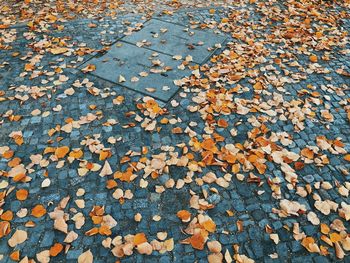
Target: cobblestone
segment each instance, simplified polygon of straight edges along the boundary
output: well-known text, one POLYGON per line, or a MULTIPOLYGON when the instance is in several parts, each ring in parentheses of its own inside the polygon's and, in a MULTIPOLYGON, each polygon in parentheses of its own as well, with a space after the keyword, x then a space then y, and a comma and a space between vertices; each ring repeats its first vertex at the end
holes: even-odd
MULTIPOLYGON (((113 234, 123 236, 143 231, 148 236, 155 236, 157 232, 164 231, 176 241, 174 251, 163 254, 154 251, 150 257, 135 253, 121 262, 206 262, 208 250, 199 251, 178 242, 188 237, 181 232, 184 227, 175 215, 180 209, 189 209, 190 190, 201 193, 208 192, 206 201, 217 206, 206 213, 214 217, 219 230, 231 232, 228 234, 214 234, 223 246, 223 252, 227 249, 232 253, 232 244, 239 244, 241 252, 259 262, 335 262, 324 257, 310 255, 284 226, 292 227, 296 220, 292 218, 282 219, 271 211, 278 206, 278 200, 271 198, 271 191, 265 179, 277 177, 281 180, 280 184, 286 188, 286 181, 283 173, 276 164, 268 163, 266 173, 262 176, 264 184, 260 189, 254 184, 232 180, 232 186, 225 188, 215 185, 217 193, 211 191, 209 184, 201 187, 192 183, 185 186, 186 191, 168 188, 164 193, 155 193, 156 186, 165 185, 169 179, 179 179, 185 176, 182 170, 174 171, 149 181, 148 189, 141 189, 123 182, 117 182, 125 190, 130 188, 134 196, 132 200, 125 199, 123 205, 112 198, 112 192, 105 188, 106 180, 95 173, 81 178, 77 172, 77 164, 72 163, 59 170, 53 164, 30 175, 32 181, 25 183, 20 183, 20 187, 28 189, 30 194, 29 200, 23 203, 16 200, 14 193, 9 193, 10 202, 6 202, 4 209, 9 209, 15 213, 22 208, 32 209, 32 204, 43 203, 51 213, 61 199, 67 195, 75 197, 78 187, 86 190, 84 214, 88 215, 94 205, 105 205, 105 210, 119 223, 113 230, 113 234), (266 233, 267 224, 279 235, 280 243, 275 246, 266 233), (51 183, 50 189, 42 190, 41 185, 44 171, 48 172, 51 183), (140 211, 144 219, 136 224, 133 216, 140 211), (236 221, 243 220, 243 231, 239 232, 236 221), (274 260, 267 256, 276 252, 280 258, 274 260), (159 222, 151 219, 157 214, 162 218, 159 222), (227 217, 227 210, 233 210, 233 217, 227 217), (262 189, 266 192, 258 196, 257 191, 262 189)), ((37 100, 30 99, 21 105, 15 100, 0 102, 1 117, 10 109, 23 118, 17 122, 9 122, 7 117, 2 117, 0 146, 8 145, 22 159, 28 163, 30 154, 43 152, 49 140, 48 131, 58 125, 64 126, 68 117, 75 119, 92 112, 102 112, 101 118, 67 134, 62 132, 51 142, 53 146, 68 145, 72 148, 81 148, 81 141, 96 134, 101 134, 101 140, 107 145, 107 139, 111 136, 122 138, 110 148, 114 155, 108 159, 113 168, 126 169, 130 164, 119 164, 120 160, 130 150, 138 153, 142 146, 147 146, 152 154, 160 153, 162 146, 184 143, 183 135, 175 135, 170 130, 176 126, 186 128, 189 122, 197 122, 197 126, 190 127, 200 135, 204 127, 200 114, 187 112, 187 107, 193 104, 193 95, 188 93, 186 98, 181 97, 182 90, 170 97, 179 103, 179 107, 171 107, 171 102, 164 101, 163 106, 170 109, 169 118, 181 118, 183 122, 169 127, 163 126, 159 133, 148 133, 138 125, 129 129, 122 128, 131 121, 124 114, 130 112, 140 113, 135 106, 143 95, 114 83, 110 83, 95 76, 81 73, 77 68, 84 62, 95 56, 95 52, 86 56, 81 63, 72 63, 76 58, 64 57, 64 61, 57 61, 53 55, 47 54, 41 62, 44 70, 51 70, 54 65, 62 67, 65 75, 69 76, 69 82, 57 87, 57 93, 50 92, 51 99, 44 97, 37 100), (106 98, 91 95, 85 87, 77 89, 74 95, 68 96, 63 93, 76 80, 82 81, 86 77, 103 92, 108 90, 116 94, 106 98), (8 138, 10 131, 23 131, 24 144, 20 147, 8 138), (30 116, 35 108, 52 111, 49 117, 30 116), (125 97, 124 103, 118 108, 111 100, 119 94, 125 97), (115 119, 119 125, 106 125, 107 119, 115 119), (58 105, 63 105, 61 113, 50 110, 58 105), (96 111, 89 109, 90 105, 96 105, 96 111), (66 64, 76 68, 64 68, 66 64)), ((52 37, 69 37, 69 43, 85 43, 89 48, 100 49, 105 47, 104 42, 113 43, 122 36, 122 32, 145 20, 139 15, 124 15, 115 20, 108 18, 97 20, 86 19, 64 22, 65 31, 53 30, 52 37), (97 25, 89 30, 85 30, 91 22, 97 25), (109 34, 100 34, 105 29, 109 34)), ((287 148, 298 154, 305 146, 316 146, 316 136, 323 134, 332 139, 342 137, 346 151, 350 151, 349 126, 346 114, 339 103, 343 98, 333 93, 330 97, 331 112, 336 118, 328 129, 319 121, 305 120, 305 130, 296 134, 294 123, 279 120, 268 124, 272 132, 285 131, 295 139, 287 148)), ((9 61, 10 67, 0 68, 1 81, 8 97, 16 94, 9 86, 38 85, 48 77, 43 75, 38 78, 19 77, 25 62, 9 55, 14 51, 23 49, 21 56, 30 51, 29 45, 43 39, 47 33, 37 34, 34 40, 24 40, 23 31, 18 30, 19 38, 15 41, 12 52, 6 50, 0 56, 0 62, 9 61)), ((34 229, 28 228, 29 239, 21 248, 21 254, 34 258, 35 254, 57 242, 63 242, 64 235, 53 230, 53 223, 49 216, 39 219, 29 218, 38 224, 34 229)), ((341 172, 350 166, 337 155, 327 154, 330 165, 320 168, 313 164, 297 171, 302 185, 325 181, 344 183, 348 178, 341 172)), ((102 238, 83 236, 92 222, 79 231, 79 239, 73 243, 67 254, 58 256, 56 262, 75 262, 81 253, 89 248, 93 250, 96 262, 110 262, 111 252, 101 246, 102 238)), ((209 9, 197 10, 177 11, 171 16, 162 15, 162 19, 175 23, 197 26, 206 21, 215 20, 218 24, 231 10, 215 9, 215 15, 210 14, 209 9)), ((297 85, 286 85, 289 93, 284 96, 284 101, 303 100, 300 91, 309 84, 320 85, 332 84, 337 86, 349 84, 348 79, 332 73, 332 82, 314 75, 297 85)), ((241 119, 242 125, 235 126, 238 134, 232 140, 228 129, 222 128, 214 130, 220 135, 230 139, 234 143, 243 142, 248 139, 247 133, 253 129, 248 119, 258 115, 250 113, 246 116, 222 116, 230 125, 235 124, 241 119)), ((321 189, 316 192, 324 200, 349 201, 349 197, 340 197, 337 190, 327 191, 321 189)), ((307 236, 318 236, 319 228, 311 224, 303 214, 301 227, 307 236)), ((333 70, 341 66, 350 67, 349 60, 339 55, 324 66, 333 70)), ((5 241, 0 243, 0 254, 8 255, 13 251, 5 241)), ((294 191, 284 191, 283 197, 304 202, 294 191)), ((23 226, 28 220, 16 218, 13 222, 12 230, 23 226)), ((234 97, 251 100, 254 92, 236 93, 234 97)), ((95 155, 85 150, 84 159, 99 163, 95 155)), ((249 22, 260 23, 260 14, 249 16, 249 22)), ((8 160, 0 160, 0 170, 6 170, 8 160)), ((308 211, 314 208, 314 199, 305 203, 308 211)), ((309 62, 300 55, 300 63, 305 65, 309 62)), ((73 223, 69 221, 69 228, 73 230, 73 223)), ((270 86, 267 91, 276 91, 270 86)), ((77 209, 73 204, 68 209, 77 209)), ((139 185, 141 177, 134 184, 139 185)), ((332 93, 321 91, 323 95, 332 93)), ((252 3, 248 8, 255 8, 252 3)), ((318 213, 321 219, 326 218, 318 213)), ((348 19, 344 22, 349 25, 348 19)))

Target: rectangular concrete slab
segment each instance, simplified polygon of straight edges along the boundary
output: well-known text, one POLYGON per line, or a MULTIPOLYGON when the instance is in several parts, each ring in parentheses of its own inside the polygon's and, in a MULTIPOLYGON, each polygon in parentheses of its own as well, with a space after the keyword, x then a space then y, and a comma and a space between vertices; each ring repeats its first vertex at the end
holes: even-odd
POLYGON ((209 30, 199 30, 186 28, 185 26, 171 23, 156 19, 152 19, 147 22, 141 30, 136 32, 131 35, 123 37, 123 39, 121 40, 137 45, 143 44, 143 46, 158 52, 162 52, 171 56, 180 55, 184 58, 188 55, 192 55, 194 63, 202 64, 210 57, 215 50, 215 44, 222 44, 226 39, 226 37, 209 30))
POLYGON ((116 42, 107 53, 100 57, 95 57, 80 67, 83 68, 88 64, 92 64, 96 66, 96 70, 90 73, 96 76, 123 86, 133 90, 153 97, 163 101, 167 101, 178 91, 179 87, 174 84, 174 81, 190 74, 190 70, 181 70, 177 68, 183 62, 175 60, 170 56, 123 42, 116 42))

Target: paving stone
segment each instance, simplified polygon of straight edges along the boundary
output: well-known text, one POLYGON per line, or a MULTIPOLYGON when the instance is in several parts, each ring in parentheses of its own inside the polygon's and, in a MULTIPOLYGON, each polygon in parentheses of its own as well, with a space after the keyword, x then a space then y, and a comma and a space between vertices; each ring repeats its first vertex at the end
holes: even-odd
POLYGON ((156 19, 150 19, 141 30, 123 38, 124 41, 137 45, 136 44, 145 40, 151 44, 146 47, 155 51, 164 53, 171 56, 180 55, 184 58, 188 55, 192 56, 194 62, 201 64, 207 60, 215 50, 215 44, 221 44, 225 41, 226 37, 207 30, 193 30, 181 25, 171 23, 156 19), (209 52, 208 49, 212 49, 209 52))
MULTIPOLYGON (((122 42, 113 45, 109 51, 105 55, 91 59, 88 63, 96 65, 96 70, 92 72, 92 74, 109 81, 120 84, 132 90, 154 97, 163 101, 167 101, 178 91, 179 87, 174 84, 174 81, 180 79, 189 74, 189 70, 181 70, 177 67, 181 65, 181 61, 176 61, 170 56, 159 53, 157 56, 152 56, 155 52, 147 49, 138 47, 134 45, 122 42), (142 72, 146 72, 150 74, 144 78, 138 75, 142 72), (155 67, 152 63, 152 61, 160 61, 160 65, 155 67), (136 76, 139 80, 133 83, 131 79, 136 76), (125 77, 125 82, 119 82, 121 76, 125 77), (157 73, 150 72, 151 69, 155 69, 157 73), (152 89, 151 91, 146 89, 152 89)), ((85 67, 86 65, 81 66, 85 67)))

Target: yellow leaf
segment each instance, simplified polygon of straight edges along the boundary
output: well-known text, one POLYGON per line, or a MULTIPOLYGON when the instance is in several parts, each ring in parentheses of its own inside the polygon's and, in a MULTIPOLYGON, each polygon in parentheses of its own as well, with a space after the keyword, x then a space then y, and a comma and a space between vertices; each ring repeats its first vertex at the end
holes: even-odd
POLYGON ((65 146, 61 146, 63 147, 59 147, 55 150, 55 154, 58 159, 63 158, 64 158, 69 151, 69 147, 65 146))
POLYGON ((211 220, 208 220, 204 222, 203 221, 202 225, 206 230, 212 233, 215 232, 216 228, 216 224, 211 220))
POLYGON ((330 228, 328 227, 329 226, 323 223, 321 223, 321 233, 322 233, 326 235, 328 235, 329 231, 330 233, 330 228))
POLYGON ((80 149, 76 149, 72 150, 69 154, 69 157, 74 157, 72 158, 78 159, 82 157, 83 155, 83 151, 80 149))
POLYGON ((339 242, 337 241, 341 241, 342 238, 341 237, 339 234, 334 232, 335 233, 331 233, 330 236, 330 240, 334 243, 339 242))
POLYGON ((52 54, 56 55, 64 53, 68 51, 68 49, 64 47, 57 47, 55 48, 51 48, 50 51, 52 54))
POLYGON ((134 236, 134 241, 133 241, 135 246, 136 246, 143 243, 147 242, 147 239, 144 233, 139 233, 134 236))
POLYGON ((350 162, 350 154, 346 154, 344 157, 345 160, 350 162))

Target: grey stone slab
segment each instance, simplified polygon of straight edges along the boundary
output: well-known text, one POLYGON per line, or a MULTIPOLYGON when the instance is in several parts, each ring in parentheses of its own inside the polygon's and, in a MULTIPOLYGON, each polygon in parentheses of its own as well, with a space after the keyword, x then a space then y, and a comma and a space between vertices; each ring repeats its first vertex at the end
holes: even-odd
POLYGON ((136 32, 131 35, 125 36, 122 40, 136 45, 137 43, 141 42, 148 43, 144 46, 153 50, 167 54, 172 56, 177 55, 181 55, 185 57, 190 54, 193 58, 193 61, 199 64, 204 63, 212 54, 215 50, 215 44, 222 44, 226 39, 225 35, 217 34, 210 30, 205 30, 189 29, 184 26, 163 21, 156 19, 150 19, 140 31, 136 32))
MULTIPOLYGON (((138 47, 134 45, 122 42, 116 42, 106 54, 100 57, 95 57, 87 63, 96 65, 96 70, 92 72, 92 74, 109 81, 116 83, 133 90, 156 98, 167 102, 177 91, 180 88, 174 84, 174 81, 190 74, 190 70, 181 70, 177 68, 183 62, 179 60, 175 60, 170 56, 154 52, 148 49, 138 47), (142 72, 147 72, 148 76, 143 77, 139 75, 142 72), (131 81, 133 77, 137 77, 139 80, 135 82, 131 81), (154 65, 153 61, 160 61, 160 65, 154 65), (125 77, 125 81, 119 82, 121 76, 125 77), (150 92, 149 88, 153 89, 150 92)), ((85 67, 86 64, 81 66, 81 67, 85 67)))

